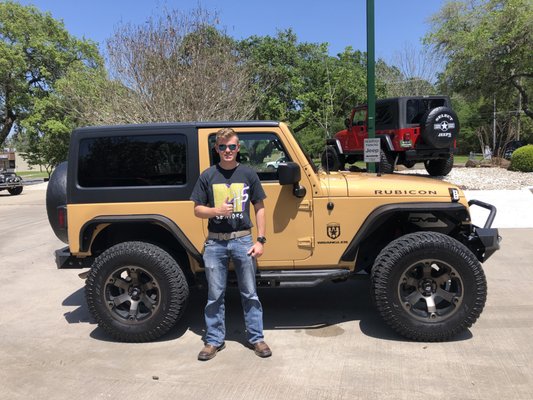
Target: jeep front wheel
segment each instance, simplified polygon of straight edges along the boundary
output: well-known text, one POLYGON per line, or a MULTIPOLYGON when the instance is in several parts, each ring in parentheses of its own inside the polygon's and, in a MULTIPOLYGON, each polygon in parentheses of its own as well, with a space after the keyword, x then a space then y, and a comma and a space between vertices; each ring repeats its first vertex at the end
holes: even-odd
POLYGON ((17 187, 8 189, 8 192, 12 195, 19 195, 21 194, 23 190, 23 186, 21 186, 17 187))
POLYGON ((387 150, 381 149, 380 152, 380 163, 379 168, 380 172, 386 174, 390 174, 394 172, 395 164, 395 155, 387 150))
POLYGON ((124 242, 111 247, 96 258, 88 276, 86 284, 86 298, 90 312, 102 329, 117 340, 127 342, 144 342, 157 339, 169 331, 183 314, 188 300, 189 290, 185 276, 175 260, 164 250, 154 245, 142 242, 124 242))
POLYGON ((339 154, 338 153, 334 146, 328 145, 324 151, 321 157, 321 162, 322 168, 326 171, 336 171, 344 169, 344 156, 339 154))
POLYGON ((372 270, 372 294, 378 310, 382 317, 396 332, 410 339, 421 341, 443 341, 451 338, 471 326, 482 312, 486 299, 487 287, 484 273, 479 262, 469 249, 451 237, 436 232, 419 232, 402 236, 385 247, 377 257, 372 270))

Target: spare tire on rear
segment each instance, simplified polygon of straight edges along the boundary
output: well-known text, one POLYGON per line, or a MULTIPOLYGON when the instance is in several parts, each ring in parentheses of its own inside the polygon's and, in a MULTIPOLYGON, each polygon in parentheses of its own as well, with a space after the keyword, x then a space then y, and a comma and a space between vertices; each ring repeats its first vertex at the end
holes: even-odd
POLYGON ((424 142, 429 145, 435 148, 449 148, 453 146, 453 142, 456 138, 460 128, 457 114, 452 109, 442 106, 430 110, 425 113, 421 120, 421 135, 424 142))
POLYGON ((57 237, 63 242, 68 243, 68 237, 66 229, 60 229, 58 217, 58 207, 67 205, 66 187, 67 185, 67 162, 63 162, 56 167, 53 172, 48 183, 46 197, 46 205, 49 223, 57 237))

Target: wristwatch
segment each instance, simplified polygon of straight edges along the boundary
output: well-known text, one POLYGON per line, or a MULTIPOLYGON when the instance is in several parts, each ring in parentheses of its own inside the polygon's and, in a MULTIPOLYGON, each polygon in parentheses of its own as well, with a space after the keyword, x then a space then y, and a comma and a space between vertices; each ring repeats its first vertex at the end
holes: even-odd
POLYGON ((257 241, 262 244, 265 244, 267 240, 266 237, 262 236, 258 236, 260 237, 257 237, 257 241))

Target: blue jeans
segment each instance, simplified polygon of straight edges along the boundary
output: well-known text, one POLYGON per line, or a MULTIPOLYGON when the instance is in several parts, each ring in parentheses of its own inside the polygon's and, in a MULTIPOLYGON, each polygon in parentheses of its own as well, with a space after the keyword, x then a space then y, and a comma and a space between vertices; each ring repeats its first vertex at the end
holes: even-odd
POLYGON ((208 300, 205 309, 205 318, 207 330, 205 338, 206 343, 215 346, 219 346, 225 341, 225 294, 229 260, 232 259, 237 277, 247 332, 247 340, 253 344, 263 340, 263 310, 257 293, 255 276, 256 270, 255 259, 247 254, 248 250, 253 246, 252 237, 249 235, 244 237, 228 240, 216 240, 208 239, 205 244, 203 257, 205 266, 205 271, 208 284, 208 300))

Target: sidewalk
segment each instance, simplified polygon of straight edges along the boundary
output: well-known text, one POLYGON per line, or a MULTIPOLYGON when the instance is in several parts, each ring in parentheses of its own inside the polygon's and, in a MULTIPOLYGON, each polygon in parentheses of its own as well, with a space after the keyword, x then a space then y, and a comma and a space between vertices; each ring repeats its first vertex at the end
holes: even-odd
MULTIPOLYGON (((499 228, 533 228, 533 194, 531 190, 526 188, 521 190, 464 190, 465 195, 468 200, 475 199, 494 205, 498 211, 492 227, 499 228)), ((474 224, 482 227, 484 224, 488 215, 488 211, 480 207, 472 206, 470 210, 474 224)))

